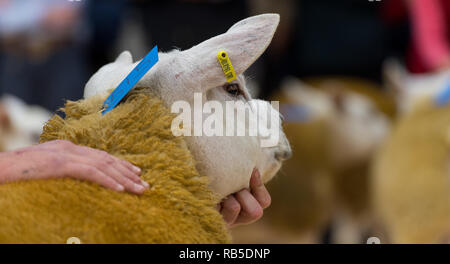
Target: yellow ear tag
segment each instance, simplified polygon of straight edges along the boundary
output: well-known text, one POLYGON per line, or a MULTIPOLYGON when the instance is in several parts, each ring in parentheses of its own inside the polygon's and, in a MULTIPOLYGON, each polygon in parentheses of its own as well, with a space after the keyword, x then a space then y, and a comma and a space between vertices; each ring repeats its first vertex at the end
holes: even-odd
POLYGON ((227 82, 231 82, 237 79, 236 74, 229 58, 226 52, 224 51, 219 51, 217 55, 218 60, 221 66, 227 80, 227 82))

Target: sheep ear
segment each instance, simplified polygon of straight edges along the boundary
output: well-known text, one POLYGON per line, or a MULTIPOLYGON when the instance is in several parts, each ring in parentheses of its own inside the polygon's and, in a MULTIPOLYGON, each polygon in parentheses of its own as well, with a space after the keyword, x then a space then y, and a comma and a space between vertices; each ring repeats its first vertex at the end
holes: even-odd
POLYGON ((127 75, 131 70, 133 66, 133 59, 131 53, 128 51, 124 51, 118 56, 114 62, 105 65, 98 70, 88 81, 85 86, 84 91, 84 98, 88 98, 98 94, 104 93, 111 89, 116 88, 120 83, 127 75))
POLYGON ((401 64, 398 60, 392 59, 388 59, 383 65, 383 76, 386 88, 389 93, 396 97, 405 97, 404 95, 408 92, 405 86, 405 80, 408 75, 407 70, 401 64))
POLYGON ((124 51, 116 58, 115 62, 120 63, 130 64, 133 63, 133 59, 131 53, 128 51, 124 51))
POLYGON ((280 19, 278 14, 264 14, 256 16, 250 17, 239 22, 234 25, 225 33, 212 38, 201 43, 183 52, 188 59, 192 67, 190 71, 193 75, 199 77, 198 81, 206 88, 210 88, 218 86, 226 82, 225 76, 217 59, 217 53, 222 50, 227 52, 235 71, 237 75, 241 74, 256 61, 266 49, 271 41, 278 25, 280 19))

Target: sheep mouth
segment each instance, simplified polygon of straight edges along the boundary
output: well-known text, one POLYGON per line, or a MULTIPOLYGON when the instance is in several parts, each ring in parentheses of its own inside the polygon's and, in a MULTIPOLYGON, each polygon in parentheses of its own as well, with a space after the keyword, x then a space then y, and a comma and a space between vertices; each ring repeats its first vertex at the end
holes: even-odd
POLYGON ((268 183, 269 181, 273 179, 280 169, 282 165, 282 161, 281 161, 274 159, 273 159, 271 163, 267 165, 267 167, 262 172, 260 169, 261 177, 261 178, 264 184, 268 183))

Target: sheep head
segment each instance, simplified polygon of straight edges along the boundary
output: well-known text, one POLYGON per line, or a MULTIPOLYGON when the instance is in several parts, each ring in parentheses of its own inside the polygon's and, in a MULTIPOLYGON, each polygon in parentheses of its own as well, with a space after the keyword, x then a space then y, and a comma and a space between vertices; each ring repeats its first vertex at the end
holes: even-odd
POLYGON ((370 99, 365 96, 349 90, 340 89, 338 85, 330 83, 330 87, 315 88, 295 78, 289 78, 283 83, 282 90, 283 94, 297 107, 303 108, 307 115, 306 120, 302 121, 323 121, 327 127, 327 138, 322 140, 328 140, 327 156, 330 160, 330 164, 334 167, 340 168, 349 166, 369 160, 373 153, 386 137, 390 129, 390 124, 388 119, 374 104, 370 99))
POLYGON ((405 115, 420 109, 430 103, 430 100, 435 96, 441 92, 448 86, 445 85, 449 82, 450 70, 444 70, 439 72, 419 74, 411 74, 400 62, 393 60, 388 60, 385 64, 383 69, 385 82, 387 83, 387 87, 394 96, 396 100, 398 113, 400 116, 405 115))
MULTIPOLYGON (((248 187, 253 168, 259 169, 263 181, 267 182, 274 176, 281 166, 282 161, 290 156, 291 150, 288 142, 282 130, 279 114, 268 102, 252 99, 245 83, 243 73, 265 50, 270 43, 279 22, 279 14, 264 14, 245 19, 235 24, 225 33, 212 38, 184 51, 175 50, 167 53, 159 53, 159 61, 139 82, 136 87, 150 90, 157 94, 172 110, 178 102, 183 102, 194 110, 186 115, 205 123, 207 118, 216 117, 224 123, 214 125, 228 129, 230 114, 234 117, 231 136, 228 131, 221 136, 200 134, 196 133, 195 128, 183 122, 183 127, 193 132, 191 136, 185 137, 188 146, 197 162, 197 168, 202 175, 208 176, 211 180, 211 188, 222 197, 248 187), (250 135, 249 128, 253 125, 259 126, 260 121, 268 119, 276 121, 265 127, 269 131, 275 131, 278 135, 274 144, 263 147, 260 143, 268 137, 259 132, 255 135, 250 135), (217 58, 217 53, 222 50, 227 52, 237 76, 235 81, 228 83, 217 58), (203 110, 200 115, 195 115, 195 95, 198 96, 210 111, 207 116, 203 110), (235 105, 230 109, 230 102, 242 102, 253 115, 240 115, 235 105), (241 137, 235 130, 242 124, 246 133, 241 137), (220 105, 224 111, 216 111, 220 105), (215 111, 211 110, 212 105, 216 106, 215 111)), ((113 89, 128 75, 138 62, 133 63, 133 59, 130 53, 125 50, 115 61, 101 68, 86 84, 84 96, 88 98, 97 94, 104 94, 113 89)))

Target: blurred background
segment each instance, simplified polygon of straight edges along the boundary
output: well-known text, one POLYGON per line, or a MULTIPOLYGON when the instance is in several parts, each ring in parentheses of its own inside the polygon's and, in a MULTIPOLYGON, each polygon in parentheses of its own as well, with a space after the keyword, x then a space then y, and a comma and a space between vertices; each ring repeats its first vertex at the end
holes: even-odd
POLYGON ((162 52, 176 48, 186 49, 202 41, 224 32, 237 21, 255 14, 273 12, 281 14, 280 26, 268 50, 246 73, 254 96, 282 102, 280 110, 284 117, 286 133, 292 144, 294 156, 269 186, 274 201, 262 220, 255 224, 233 229, 235 243, 361 243, 382 231, 375 221, 370 200, 370 168, 374 153, 390 132, 396 121, 409 106, 403 91, 414 85, 420 84, 419 90, 431 86, 443 88, 449 75, 450 63, 450 0, 186 0, 182 1, 108 0, 0 0, 0 136, 0 149, 8 150, 36 143, 43 124, 67 100, 77 100, 82 97, 84 85, 91 75, 103 65, 112 61, 123 50, 130 50, 135 60, 140 59, 156 44, 162 52))

